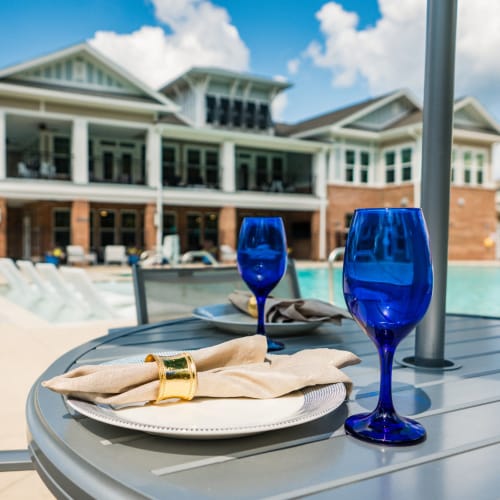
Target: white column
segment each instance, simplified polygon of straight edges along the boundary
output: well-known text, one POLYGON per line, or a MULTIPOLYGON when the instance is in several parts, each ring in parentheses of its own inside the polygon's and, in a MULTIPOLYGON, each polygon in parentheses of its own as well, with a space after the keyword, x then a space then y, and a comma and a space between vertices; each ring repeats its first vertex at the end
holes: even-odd
POLYGON ((156 188, 156 212, 155 216, 156 234, 156 254, 157 262, 161 263, 161 251, 163 235, 163 189, 162 180, 161 157, 161 135, 159 131, 156 127, 151 127, 147 129, 146 142, 146 170, 147 184, 149 187, 156 188))
POLYGON ((72 161, 73 165, 72 172, 73 182, 80 184, 88 184, 89 180, 88 143, 88 124, 87 120, 81 118, 77 118, 73 120, 72 137, 72 161))
POLYGON ((147 185, 151 187, 157 187, 162 184, 160 183, 161 175, 161 136, 158 130, 154 126, 147 129, 146 142, 146 177, 147 185))
POLYGON ((0 111, 0 179, 6 179, 7 169, 6 158, 7 154, 6 145, 6 121, 5 112, 0 111))
POLYGON ((235 158, 235 143, 226 141, 220 145, 219 155, 220 159, 219 163, 222 167, 222 174, 221 183, 222 191, 227 192, 235 192, 236 188, 235 158))
POLYGON ((318 244, 319 254, 318 256, 320 260, 325 260, 327 257, 326 253, 327 243, 326 235, 327 229, 327 210, 328 200, 322 200, 320 208, 319 221, 319 239, 318 244))
POLYGON ((336 166, 338 162, 337 153, 338 148, 334 146, 333 146, 329 149, 328 162, 327 175, 327 179, 329 184, 334 183, 335 179, 336 166))
POLYGON ((326 154, 326 150, 323 149, 314 155, 313 162, 314 193, 317 196, 321 199, 326 199, 326 189, 327 179, 326 175, 327 171, 326 154))
POLYGON ((412 158, 413 179, 414 193, 414 207, 420 207, 421 201, 421 186, 422 164, 422 138, 419 134, 416 138, 414 149, 414 154, 412 158))
POLYGON ((318 241, 319 259, 326 259, 326 217, 327 195, 327 160, 326 149, 323 149, 314 155, 314 163, 313 168, 315 184, 314 185, 314 194, 319 197, 321 201, 319 219, 319 230, 318 241))

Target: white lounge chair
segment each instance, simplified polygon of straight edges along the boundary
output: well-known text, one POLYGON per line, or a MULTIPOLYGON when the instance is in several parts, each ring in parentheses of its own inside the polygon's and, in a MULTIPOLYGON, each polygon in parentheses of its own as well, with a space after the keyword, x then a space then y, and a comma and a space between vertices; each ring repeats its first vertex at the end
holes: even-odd
POLYGON ((34 286, 33 287, 16 266, 13 260, 9 258, 0 258, 0 271, 9 286, 7 297, 17 303, 27 308, 31 307, 41 300, 43 296, 41 292, 34 286))
POLYGON ((126 253, 126 249, 124 245, 106 245, 104 251, 104 263, 106 264, 117 263, 122 265, 127 264, 128 258, 126 253))
POLYGON ((226 263, 232 263, 236 262, 237 258, 237 253, 231 246, 226 244, 222 244, 219 249, 219 253, 220 253, 219 257, 221 262, 226 263))
POLYGON ((204 250, 197 250, 195 251, 189 251, 185 253, 181 256, 181 263, 191 263, 197 260, 201 260, 205 264, 213 265, 214 266, 218 266, 219 264, 212 254, 204 250))
POLYGON ((180 260, 180 243, 178 234, 173 234, 164 236, 161 252, 161 257, 167 259, 169 264, 173 265, 177 265, 180 260))
POLYGON ((67 245, 66 248, 66 256, 68 264, 97 264, 97 255, 93 252, 85 253, 84 248, 80 245, 67 245))
POLYGON ((134 298, 119 294, 110 292, 101 292, 94 284, 84 269, 79 268, 61 267, 60 271, 62 275, 84 298, 89 305, 93 315, 103 319, 121 317, 120 310, 126 314, 125 308, 130 308, 129 315, 132 316, 132 309, 135 310, 135 303, 134 298))
POLYGON ((57 293, 59 300, 61 300, 64 305, 71 308, 73 312, 73 319, 86 319, 90 316, 92 312, 84 297, 65 281, 55 265, 50 263, 37 263, 35 266, 37 270, 43 278, 49 282, 52 287, 57 293))
POLYGON ((30 281, 32 285, 36 287, 41 295, 42 301, 42 306, 39 307, 39 313, 48 319, 52 319, 56 318, 65 306, 66 302, 61 300, 59 294, 50 283, 42 278, 32 261, 26 260, 17 260, 16 263, 23 275, 30 281))

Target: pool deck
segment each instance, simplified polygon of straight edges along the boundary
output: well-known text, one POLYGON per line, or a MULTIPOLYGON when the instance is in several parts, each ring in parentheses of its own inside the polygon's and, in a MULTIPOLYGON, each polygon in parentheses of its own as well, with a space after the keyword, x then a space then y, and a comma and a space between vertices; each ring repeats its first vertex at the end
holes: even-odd
MULTIPOLYGON (((2 332, 2 348, 0 357, 3 377, 0 377, 0 390, 4 397, 4 403, 0 412, 2 424, 0 431, 0 449, 5 450, 26 448, 25 402, 30 388, 39 375, 55 360, 70 349, 92 339, 106 334, 109 328, 132 325, 136 322, 122 319, 78 322, 53 325, 0 297, 0 325, 2 332)), ((0 473, 0 499, 23 499, 27 498, 48 499, 53 497, 34 471, 0 473)), ((109 266, 86 267, 94 281, 125 280, 130 279, 130 269, 126 267, 109 266)), ((316 262, 302 261, 297 263, 297 267, 326 267, 326 262, 316 262)), ((500 261, 488 261, 485 265, 500 266, 500 261)), ((483 262, 474 262, 475 266, 483 262)), ((465 265, 470 263, 460 262, 465 265)))

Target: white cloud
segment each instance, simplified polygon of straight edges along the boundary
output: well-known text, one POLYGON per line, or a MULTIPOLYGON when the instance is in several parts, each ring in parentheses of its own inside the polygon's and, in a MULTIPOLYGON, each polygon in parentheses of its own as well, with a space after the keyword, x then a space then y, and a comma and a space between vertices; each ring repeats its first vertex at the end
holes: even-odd
POLYGON ((289 74, 293 75, 297 74, 300 66, 300 62, 301 62, 299 58, 295 58, 293 59, 288 61, 287 65, 287 69, 289 73, 289 74))
MULTIPOLYGON (((280 92, 273 100, 271 105, 273 120, 278 121, 284 120, 283 119, 284 112, 288 104, 288 95, 284 92, 280 92)), ((275 75, 273 79, 281 82, 285 82, 288 80, 282 75, 275 75)))
POLYGON ((144 26, 129 35, 106 31, 100 31, 89 41, 94 47, 151 86, 157 88, 193 66, 214 66, 239 71, 247 71, 249 66, 249 50, 240 37, 237 28, 233 25, 226 10, 216 6, 206 0, 152 0, 158 20, 170 28, 171 34, 160 27, 144 26))
MULTIPOLYGON (((426 0, 379 0, 380 18, 374 26, 358 29, 359 19, 357 14, 345 10, 335 2, 326 3, 316 14, 323 37, 323 41, 312 41, 307 48, 304 57, 311 59, 315 65, 330 69, 334 86, 352 86, 364 80, 374 95, 406 86, 422 98, 424 77, 426 0)), ((500 68, 496 48, 500 46, 500 2, 488 0, 459 0, 458 5, 455 92, 457 96, 474 95, 488 108, 496 111, 500 117, 500 109, 497 104, 500 86, 500 68)))

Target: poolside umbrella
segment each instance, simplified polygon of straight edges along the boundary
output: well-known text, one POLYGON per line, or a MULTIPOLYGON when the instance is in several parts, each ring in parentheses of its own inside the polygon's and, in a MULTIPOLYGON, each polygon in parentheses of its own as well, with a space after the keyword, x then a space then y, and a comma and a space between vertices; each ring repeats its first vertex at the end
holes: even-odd
POLYGON ((427 314, 417 328, 415 350, 415 356, 404 360, 412 365, 430 368, 442 368, 453 367, 453 363, 444 359, 444 348, 446 292, 450 190, 450 168, 451 158, 454 81, 457 4, 456 0, 427 0, 427 24, 423 118, 421 204, 428 226, 434 270, 434 287, 432 300, 427 314))

